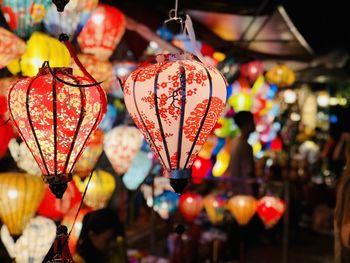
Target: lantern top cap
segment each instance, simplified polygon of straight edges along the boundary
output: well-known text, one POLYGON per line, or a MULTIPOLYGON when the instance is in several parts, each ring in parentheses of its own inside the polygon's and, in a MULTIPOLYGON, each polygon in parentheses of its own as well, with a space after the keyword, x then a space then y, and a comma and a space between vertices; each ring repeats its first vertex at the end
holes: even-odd
POLYGON ((69 67, 52 67, 50 68, 46 66, 39 68, 39 70, 38 75, 42 75, 51 74, 51 72, 55 74, 67 74, 72 75, 73 73, 73 69, 69 67))
POLYGON ((185 53, 181 52, 182 53, 166 54, 158 54, 156 57, 156 59, 157 63, 173 61, 182 60, 193 60, 194 58, 195 57, 191 54, 186 52, 185 53))

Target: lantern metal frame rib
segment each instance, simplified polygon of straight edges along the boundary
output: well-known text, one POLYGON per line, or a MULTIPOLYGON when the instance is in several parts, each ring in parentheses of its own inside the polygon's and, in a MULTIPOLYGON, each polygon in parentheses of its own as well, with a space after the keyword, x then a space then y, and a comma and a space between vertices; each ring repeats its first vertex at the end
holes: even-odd
MULTIPOLYGON (((100 108, 96 119, 88 132, 86 137, 81 147, 78 151, 76 158, 71 165, 71 156, 75 146, 78 135, 87 112, 86 107, 86 95, 81 89, 100 85, 97 82, 88 84, 79 84, 79 79, 72 75, 72 68, 51 68, 48 61, 45 61, 39 71, 38 75, 31 80, 27 88, 25 105, 27 118, 29 123, 29 128, 32 134, 41 159, 42 164, 47 174, 43 173, 43 180, 48 183, 50 188, 57 198, 61 198, 67 187, 67 183, 72 180, 72 172, 75 164, 82 153, 91 134, 96 128, 104 113, 104 104, 100 108), (52 101, 53 113, 52 120, 54 156, 54 173, 51 172, 46 162, 45 157, 36 132, 30 110, 30 104, 29 100, 30 94, 34 81, 40 76, 49 73, 52 75, 52 101), (78 118, 76 124, 64 165, 62 169, 62 173, 57 173, 58 161, 58 148, 57 135, 58 137, 57 122, 58 118, 57 113, 57 92, 56 87, 58 81, 66 85, 78 88, 80 95, 81 102, 80 109, 80 113, 78 118), (65 75, 77 83, 70 83, 60 78, 55 74, 59 73, 65 75)), ((11 102, 10 97, 16 84, 10 89, 8 104, 10 111, 11 118, 18 131, 22 138, 25 138, 11 110, 11 102)), ((97 89, 103 101, 103 97, 105 100, 105 95, 101 87, 97 89)), ((40 163, 37 158, 32 152, 33 156, 38 163, 40 163)), ((29 149, 31 149, 26 140, 24 140, 29 149)))

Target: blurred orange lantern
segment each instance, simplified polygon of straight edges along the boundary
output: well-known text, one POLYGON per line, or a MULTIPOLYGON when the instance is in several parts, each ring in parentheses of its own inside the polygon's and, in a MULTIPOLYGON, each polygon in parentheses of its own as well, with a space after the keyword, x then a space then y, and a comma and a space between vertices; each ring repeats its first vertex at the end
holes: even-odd
POLYGON ((213 194, 209 194, 204 198, 204 202, 203 203, 209 219, 212 224, 216 224, 222 222, 224 218, 225 213, 226 199, 221 196, 213 194))
POLYGON ((266 73, 266 79, 269 83, 274 84, 280 87, 288 87, 292 85, 295 81, 295 74, 287 65, 281 64, 277 64, 271 69, 266 73))
POLYGON ((20 58, 21 56, 25 51, 26 47, 25 42, 15 35, 2 27, 0 27, 0 69, 8 65, 12 60, 20 58))
POLYGON ((229 199, 227 206, 231 213, 234 218, 235 218, 239 225, 247 225, 255 213, 257 205, 257 201, 254 197, 250 196, 242 195, 238 195, 229 199))
POLYGON ((252 83, 262 74, 263 74, 264 69, 263 64, 261 61, 255 60, 256 61, 251 61, 247 63, 241 65, 240 70, 242 75, 250 80, 251 84, 252 83))
POLYGON ((208 137, 225 106, 226 94, 226 81, 219 71, 213 67, 202 64, 194 60, 192 55, 187 54, 157 55, 157 63, 144 66, 133 71, 126 81, 124 89, 125 103, 129 112, 135 123, 139 128, 162 164, 166 174, 170 174, 171 185, 177 193, 182 192, 190 177, 192 165, 200 149, 208 137))
POLYGON ((98 58, 102 60, 108 60, 114 51, 116 47, 124 33, 125 29, 126 22, 124 14, 116 8, 108 5, 100 4, 93 12, 83 29, 79 34, 77 39, 80 47, 83 53, 92 54, 98 58))
POLYGON ((257 212, 259 216, 263 222, 267 229, 268 228, 272 228, 280 219, 284 213, 286 208, 284 202, 280 198, 271 196, 265 196, 258 201, 257 208, 257 212))
POLYGON ((9 107, 11 118, 21 137, 31 151, 43 174, 44 181, 50 185, 50 188, 57 198, 62 198, 64 192, 67 187, 67 182, 71 180, 71 174, 77 159, 81 154, 90 135, 97 127, 103 116, 106 111, 106 97, 102 88, 87 77, 82 77, 72 76, 72 68, 49 68, 48 65, 40 69, 36 77, 27 78, 19 81, 11 88, 9 95, 9 107))
POLYGON ((210 159, 208 160, 203 158, 199 156, 197 156, 197 157, 193 164, 192 169, 192 178, 191 176, 192 181, 194 184, 198 184, 202 183, 203 179, 204 178, 208 175, 213 167, 212 163, 210 159))
POLYGON ((71 232, 68 243, 70 252, 74 254, 76 247, 77 242, 82 228, 82 222, 84 218, 84 217, 88 212, 92 211, 92 209, 88 207, 82 207, 79 211, 78 215, 75 222, 75 219, 76 215, 79 206, 76 206, 76 207, 70 210, 68 214, 66 214, 66 215, 62 221, 62 225, 65 225, 71 232), (74 223, 74 228, 73 226, 74 223))
POLYGON ((179 201, 179 209, 181 213, 186 220, 187 221, 191 223, 198 215, 201 211, 203 207, 203 200, 201 196, 199 194, 195 193, 188 192, 181 195, 179 201))
POLYGON ((34 215, 43 196, 44 192, 44 185, 40 177, 24 173, 1 173, 0 176, 0 217, 2 221, 7 227, 12 236, 20 236, 25 227, 25 226, 34 215))
POLYGON ((84 149, 82 154, 78 159, 74 167, 74 173, 78 175, 82 178, 84 178, 88 176, 91 172, 95 166, 99 158, 99 157, 103 151, 103 144, 104 134, 101 129, 96 129, 92 134, 89 139, 87 143, 87 147, 84 149))
POLYGON ((90 207, 94 209, 99 209, 107 206, 107 204, 113 193, 115 189, 116 185, 115 178, 109 173, 105 171, 101 170, 97 170, 93 172, 90 182, 87 177, 84 181, 79 176, 74 176, 73 178, 80 192, 84 193, 86 187, 89 181, 89 183, 86 194, 84 199, 84 203, 90 207))
POLYGON ((108 132, 105 137, 105 143, 104 150, 106 155, 113 167, 117 174, 122 175, 127 171, 140 148, 142 143, 142 135, 136 127, 122 125, 115 128, 108 132))
MULTIPOLYGON (((87 54, 79 54, 78 57, 81 62, 86 69, 98 82, 102 82, 101 85, 106 92, 108 92, 110 87, 112 83, 115 78, 113 72, 113 67, 111 62, 107 61, 102 61, 95 57, 95 56, 87 54)), ((84 76, 84 75, 76 64, 74 64, 76 63, 72 64, 74 74, 80 76, 84 76)))
POLYGON ((62 199, 56 199, 54 195, 53 195, 48 187, 46 187, 45 194, 43 199, 37 211, 41 215, 50 218, 56 221, 61 221, 66 214, 74 207, 80 203, 82 199, 82 196, 77 187, 74 181, 70 181, 68 185, 67 189, 62 199))

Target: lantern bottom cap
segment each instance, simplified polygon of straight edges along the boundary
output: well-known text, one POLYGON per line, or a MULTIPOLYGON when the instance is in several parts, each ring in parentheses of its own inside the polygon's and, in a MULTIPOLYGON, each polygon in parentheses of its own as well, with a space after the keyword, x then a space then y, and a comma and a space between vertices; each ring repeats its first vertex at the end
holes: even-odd
POLYGON ((65 183, 55 184, 49 184, 49 187, 51 191, 56 197, 58 199, 62 199, 63 195, 64 194, 66 190, 68 185, 67 186, 67 182, 63 182, 65 183))
POLYGON ((188 184, 188 180, 187 178, 185 179, 170 179, 170 184, 171 186, 177 194, 181 194, 187 185, 188 184))

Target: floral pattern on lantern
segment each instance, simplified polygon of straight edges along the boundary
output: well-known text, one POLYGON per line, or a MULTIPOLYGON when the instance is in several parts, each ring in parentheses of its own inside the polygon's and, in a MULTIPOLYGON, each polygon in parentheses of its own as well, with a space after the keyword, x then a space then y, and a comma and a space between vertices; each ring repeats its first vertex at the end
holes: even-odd
POLYGON ((78 36, 77 40, 82 52, 88 54, 92 54, 98 58, 102 60, 107 60, 111 56, 124 33, 125 29, 126 22, 124 14, 116 8, 108 5, 99 4, 97 8, 94 10, 83 29, 78 36))
POLYGON ((238 195, 229 199, 227 206, 233 217, 235 218, 239 225, 247 225, 255 213, 257 205, 257 201, 254 197, 250 196, 242 195, 238 195))
POLYGON ((113 168, 118 175, 121 175, 127 172, 140 147, 142 143, 142 135, 136 127, 122 125, 115 128, 108 132, 105 136, 105 141, 104 150, 113 168))
POLYGON ((94 85, 92 81, 85 77, 72 76, 72 69, 68 68, 51 68, 55 77, 50 73, 48 66, 41 69, 36 77, 23 79, 16 83, 11 89, 9 95, 9 107, 12 121, 18 130, 21 137, 25 142, 32 153, 42 172, 45 182, 49 183, 51 189, 56 196, 61 199, 67 185, 67 182, 71 180, 71 174, 77 159, 82 152, 90 135, 96 129, 106 110, 106 97, 102 88, 98 85, 94 85), (67 83, 89 84, 94 86, 85 88, 73 87, 55 79, 58 78, 67 83))
POLYGON ((10 63, 7 67, 13 75, 20 73, 24 76, 35 76, 38 72, 39 69, 45 61, 49 61, 51 67, 65 67, 70 65, 70 56, 68 51, 66 47, 58 40, 45 34, 38 32, 34 32, 30 38, 27 42, 27 46, 26 51, 19 60, 15 60, 10 63))
POLYGON ((205 197, 203 201, 204 207, 208 216, 209 219, 212 224, 217 224, 223 221, 225 213, 226 202, 227 200, 223 196, 212 194, 210 194, 205 197))
POLYGON ((203 198, 198 194, 193 192, 189 192, 182 194, 179 200, 179 210, 187 222, 193 222, 194 220, 199 214, 203 208, 203 198))
POLYGON ((14 242, 5 224, 1 228, 1 239, 10 257, 16 260, 16 262, 27 263, 41 263, 43 260, 47 252, 50 248, 55 238, 56 234, 56 227, 55 223, 51 220, 47 218, 39 216, 36 216, 29 221, 24 230, 22 235, 14 242))
MULTIPOLYGON (((107 61, 102 61, 95 57, 95 56, 87 54, 79 54, 78 57, 81 62, 85 68, 98 82, 102 82, 101 85, 104 89, 106 93, 109 92, 110 87, 112 83, 115 78, 113 74, 113 67, 111 62, 107 61)), ((72 64, 73 72, 74 74, 79 76, 83 76, 83 74, 79 68, 75 63, 72 64)))
POLYGON ((126 81, 124 88, 125 103, 132 118, 143 134, 153 151, 157 155, 165 170, 170 176, 172 185, 177 192, 182 192, 190 176, 192 165, 200 149, 206 140, 225 106, 226 92, 226 82, 220 72, 213 67, 204 65, 196 61, 188 54, 182 54, 174 55, 157 55, 157 63, 144 66, 133 71, 126 81))
POLYGON ((263 222, 266 228, 272 228, 280 219, 284 213, 286 208, 285 203, 280 198, 271 196, 265 196, 258 201, 257 206, 257 212, 260 218, 263 222))
POLYGON ((6 66, 13 60, 16 59, 20 58, 20 57, 25 51, 26 47, 25 42, 9 31, 1 27, 0 28, 0 69, 6 66))
POLYGON ((18 167, 19 168, 25 171, 30 174, 37 175, 41 175, 41 171, 33 156, 27 146, 24 142, 18 143, 16 139, 11 139, 8 146, 12 157, 16 163, 18 167))
POLYGON ((10 28, 19 36, 23 38, 29 37, 34 31, 39 29, 41 21, 45 18, 46 10, 51 3, 51 0, 28 0, 24 1, 12 0, 3 0, 1 6, 1 10, 10 28))
MULTIPOLYGON (((97 170, 93 172, 93 173, 89 184, 87 190, 84 200, 83 200, 86 205, 94 209, 99 209, 107 206, 107 204, 113 193, 115 189, 116 185, 115 178, 109 173, 105 171, 101 170, 97 170)), ((78 176, 74 176, 73 178, 80 192, 82 193, 84 192, 88 182, 88 178, 82 179, 78 176)))
POLYGON ((34 215, 43 196, 44 192, 44 185, 40 177, 33 175, 22 173, 0 173, 0 217, 2 221, 7 227, 12 236, 17 236, 21 235, 25 227, 25 226, 34 215))
POLYGON ((56 221, 61 221, 64 217, 70 210, 81 202, 82 196, 74 181, 70 181, 68 185, 67 189, 62 199, 57 199, 46 185, 44 196, 38 208, 37 212, 41 215, 47 217, 56 221))
POLYGON ((269 83, 274 84, 280 87, 288 87, 292 85, 295 81, 296 77, 294 72, 288 66, 284 64, 277 64, 266 73, 266 79, 269 83))
POLYGON ((96 129, 92 134, 89 139, 87 143, 87 147, 84 149, 82 154, 78 159, 74 167, 74 173, 79 175, 82 179, 88 176, 94 168, 99 158, 103 151, 103 144, 104 134, 100 129, 96 129))

